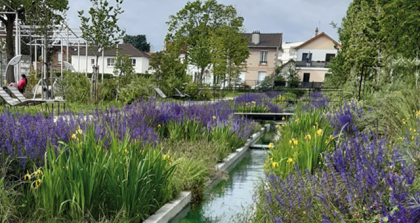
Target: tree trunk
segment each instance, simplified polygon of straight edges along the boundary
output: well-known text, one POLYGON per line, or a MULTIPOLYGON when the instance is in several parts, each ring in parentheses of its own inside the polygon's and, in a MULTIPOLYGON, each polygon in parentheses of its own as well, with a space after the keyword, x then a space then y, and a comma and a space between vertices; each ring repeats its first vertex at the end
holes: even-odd
MULTIPOLYGON (((13 34, 14 32, 13 27, 14 29, 15 14, 6 14, 7 19, 6 28, 6 46, 7 62, 8 62, 13 58, 15 53, 14 50, 14 41, 13 34)), ((9 68, 6 75, 6 79, 8 83, 15 82, 14 74, 14 70, 12 66, 11 68, 9 68)))
POLYGON ((96 69, 95 76, 96 74, 95 83, 95 102, 99 101, 98 100, 98 90, 99 74, 99 67, 97 64, 96 69))
POLYGON ((205 67, 203 69, 202 67, 199 75, 198 82, 201 86, 202 82, 202 81, 204 73, 205 67))

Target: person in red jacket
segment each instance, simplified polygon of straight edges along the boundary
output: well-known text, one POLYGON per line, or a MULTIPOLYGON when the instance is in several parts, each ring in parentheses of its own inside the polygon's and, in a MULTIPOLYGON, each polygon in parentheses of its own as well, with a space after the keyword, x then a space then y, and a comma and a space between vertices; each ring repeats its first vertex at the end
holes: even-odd
POLYGON ((18 82, 17 87, 20 92, 23 93, 27 84, 27 79, 25 74, 23 74, 21 75, 22 79, 18 82))

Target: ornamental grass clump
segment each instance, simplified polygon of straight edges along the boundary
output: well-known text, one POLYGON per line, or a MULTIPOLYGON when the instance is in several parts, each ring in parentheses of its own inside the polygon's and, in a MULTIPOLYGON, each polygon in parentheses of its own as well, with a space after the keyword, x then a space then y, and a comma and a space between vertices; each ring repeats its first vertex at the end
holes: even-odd
POLYGON ((263 208, 259 210, 258 217, 267 221, 280 222, 363 222, 420 222, 420 208, 413 206, 412 200, 419 202, 420 198, 418 191, 413 191, 409 189, 413 183, 416 173, 414 166, 403 161, 397 149, 389 149, 384 139, 379 139, 374 135, 361 135, 357 134, 343 143, 333 152, 326 154, 325 168, 314 173, 307 171, 303 173, 298 169, 285 178, 271 172, 267 176, 267 186, 262 198, 263 208))
POLYGON ((44 220, 56 217, 62 217, 76 219, 89 215, 96 219, 106 216, 112 216, 122 210, 128 219, 138 222, 145 219, 165 203, 172 198, 172 189, 170 183, 175 167, 173 159, 168 154, 164 155, 158 150, 139 141, 131 142, 128 133, 122 141, 110 131, 110 144, 107 149, 104 145, 104 139, 97 141, 94 129, 88 129, 85 134, 80 128, 72 135, 72 139, 68 142, 60 141, 60 145, 56 148, 50 143, 45 156, 45 163, 43 167, 27 174, 24 179, 29 185, 27 192, 28 208, 33 208, 34 213, 44 217, 44 220))

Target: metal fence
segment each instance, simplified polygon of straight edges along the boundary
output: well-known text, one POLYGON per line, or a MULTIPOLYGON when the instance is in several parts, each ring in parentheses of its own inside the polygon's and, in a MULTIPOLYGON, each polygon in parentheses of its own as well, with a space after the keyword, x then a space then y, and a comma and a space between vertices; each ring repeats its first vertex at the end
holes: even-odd
POLYGON ((183 93, 189 93, 191 97, 178 98, 179 101, 200 101, 209 100, 213 101, 228 100, 239 95, 244 95, 256 93, 265 93, 270 92, 275 94, 278 93, 284 95, 288 94, 289 104, 306 103, 316 103, 325 100, 324 96, 328 97, 329 103, 332 107, 342 106, 343 102, 343 91, 339 89, 331 89, 323 87, 322 83, 312 82, 301 82, 297 87, 275 86, 263 88, 264 87, 254 88, 247 86, 233 86, 229 87, 207 86, 200 86, 198 85, 193 88, 189 87, 188 92, 184 89, 178 89, 183 93))

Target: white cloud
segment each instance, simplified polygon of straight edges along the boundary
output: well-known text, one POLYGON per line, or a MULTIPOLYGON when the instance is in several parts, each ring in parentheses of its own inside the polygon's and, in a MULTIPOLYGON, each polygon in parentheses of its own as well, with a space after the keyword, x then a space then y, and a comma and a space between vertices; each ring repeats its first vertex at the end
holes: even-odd
MULTIPOLYGON (((331 21, 340 24, 346 13, 348 7, 352 0, 264 0, 257 1, 252 0, 220 0, 217 2, 228 5, 234 5, 238 12, 245 20, 244 25, 247 32, 258 30, 264 33, 283 33, 283 41, 304 41, 314 36, 315 28, 319 26, 320 32, 325 32, 334 39, 338 40, 337 31, 330 26, 331 21)), ((188 0, 125 0, 122 5, 124 12, 120 18, 119 24, 129 35, 145 34, 148 40, 154 46, 155 50, 161 50, 163 47, 163 42, 168 28, 166 24, 170 15, 175 14, 185 6, 188 0)), ((92 4, 87 0, 69 0, 69 4, 70 8, 67 14, 69 21, 71 27, 79 27, 79 20, 77 11, 84 10, 86 14, 92 4)), ((108 0, 111 4, 114 0, 108 0)))

